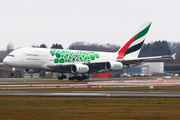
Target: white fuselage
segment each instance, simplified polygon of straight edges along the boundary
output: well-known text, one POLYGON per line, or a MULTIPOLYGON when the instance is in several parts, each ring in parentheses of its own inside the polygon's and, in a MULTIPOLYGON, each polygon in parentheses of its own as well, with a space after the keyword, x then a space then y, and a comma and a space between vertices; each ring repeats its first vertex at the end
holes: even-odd
MULTIPOLYGON (((10 53, 3 61, 6 64, 12 67, 16 67, 28 69, 39 69, 52 70, 45 65, 49 64, 57 64, 54 62, 56 58, 55 54, 53 57, 50 52, 53 49, 41 48, 21 48, 16 50, 15 50, 10 53)), ((117 53, 100 52, 96 52, 99 56, 99 58, 94 60, 93 61, 93 62, 110 61, 116 61, 117 55, 117 53)), ((68 61, 65 63, 72 63, 76 64, 78 63, 89 62, 87 61, 82 61, 78 60, 80 61, 68 61)), ((69 51, 73 53, 77 53, 78 52, 77 50, 66 50, 64 51, 69 51)), ((80 52, 85 52, 83 51, 79 51, 80 52)), ((86 52, 88 52, 88 51, 84 51, 86 52)), ((61 64, 60 62, 59 64, 61 64)))

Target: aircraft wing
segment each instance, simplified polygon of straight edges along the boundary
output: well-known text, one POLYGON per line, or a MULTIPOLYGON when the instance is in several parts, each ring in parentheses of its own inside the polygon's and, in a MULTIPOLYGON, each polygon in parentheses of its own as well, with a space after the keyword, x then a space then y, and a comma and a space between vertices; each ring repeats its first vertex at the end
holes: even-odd
POLYGON ((60 71, 58 72, 66 73, 67 71, 67 73, 71 72, 71 69, 72 65, 79 64, 83 64, 88 66, 89 68, 89 73, 97 72, 102 70, 103 72, 105 69, 105 63, 108 61, 103 61, 99 62, 87 62, 77 63, 79 62, 75 63, 77 62, 73 63, 63 63, 51 64, 47 64, 46 66, 51 69, 55 71, 60 71))
POLYGON ((152 62, 160 60, 169 59, 175 59, 175 57, 176 53, 172 55, 157 56, 151 57, 143 57, 132 59, 121 59, 116 61, 120 62, 124 63, 122 64, 125 65, 127 67, 133 67, 141 64, 147 62, 152 62))
MULTIPOLYGON (((84 62, 80 63, 76 62, 72 63, 57 63, 45 65, 49 68, 55 71, 60 71, 58 72, 66 73, 66 72, 70 73, 72 72, 71 69, 72 65, 80 64, 87 65, 89 68, 89 73, 98 72, 106 72, 107 70, 105 68, 105 64, 109 61, 102 61, 96 62, 97 61, 93 62, 84 62)), ((120 59, 115 61, 117 62, 121 62, 124 66, 124 68, 134 67, 135 66, 140 65, 146 62, 151 62, 164 59, 175 59, 175 55, 177 54, 172 54, 174 55, 157 56, 153 57, 144 57, 132 59, 120 59)))

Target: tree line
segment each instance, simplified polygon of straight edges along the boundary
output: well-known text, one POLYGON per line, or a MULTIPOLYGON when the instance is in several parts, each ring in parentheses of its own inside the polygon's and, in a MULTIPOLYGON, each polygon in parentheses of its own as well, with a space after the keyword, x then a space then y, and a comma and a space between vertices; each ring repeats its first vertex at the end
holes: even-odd
POLYGON ((87 42, 76 42, 72 43, 69 47, 70 50, 82 50, 95 51, 110 52, 115 52, 119 50, 120 48, 120 46, 119 45, 109 44, 110 43, 103 44, 93 43, 91 44, 87 42))
POLYGON ((148 43, 143 45, 142 50, 140 52, 139 57, 143 57, 154 56, 167 55, 171 55, 172 53, 169 45, 167 41, 156 41, 154 42, 148 43))
MULTIPOLYGON (((58 43, 54 44, 51 46, 51 49, 63 49, 62 45, 60 44, 56 44, 58 43)), ((41 46, 36 45, 32 45, 31 47, 36 48, 46 48, 48 47, 44 44, 39 45, 41 46)))

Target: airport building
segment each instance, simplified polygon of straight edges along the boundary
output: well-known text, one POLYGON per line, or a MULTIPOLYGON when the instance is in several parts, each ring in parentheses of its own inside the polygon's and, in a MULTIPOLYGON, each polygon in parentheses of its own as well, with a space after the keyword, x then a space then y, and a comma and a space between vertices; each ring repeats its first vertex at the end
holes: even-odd
POLYGON ((123 72, 130 74, 147 74, 160 73, 164 73, 164 62, 148 62, 150 63, 146 63, 142 65, 136 67, 125 69, 125 71, 123 72))
POLYGON ((11 78, 12 77, 11 74, 14 73, 15 73, 15 75, 17 78, 21 78, 25 75, 23 75, 24 73, 23 69, 17 68, 10 68, 9 66, 3 65, 1 62, 0 65, 0 78, 11 78))
MULTIPOLYGON (((47 72, 42 70, 40 73, 28 73, 23 70, 25 69, 17 68, 12 68, 8 66, 3 64, 4 63, 0 63, 0 78, 12 78, 11 74, 13 73, 16 75, 13 77, 18 78, 57 78, 60 74, 61 73, 51 72, 47 72)), ((68 76, 70 76, 70 74, 65 74, 68 76)))

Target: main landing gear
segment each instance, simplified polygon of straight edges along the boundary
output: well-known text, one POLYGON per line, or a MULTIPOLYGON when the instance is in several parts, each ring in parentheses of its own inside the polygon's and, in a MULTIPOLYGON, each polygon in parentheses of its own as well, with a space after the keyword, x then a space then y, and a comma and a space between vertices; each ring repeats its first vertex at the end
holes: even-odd
MULTIPOLYGON (((68 78, 68 79, 73 81, 74 80, 82 81, 83 80, 89 79, 89 76, 85 75, 80 76, 76 75, 74 76, 68 78)), ((67 76, 62 74, 62 75, 58 77, 58 80, 62 80, 67 78, 67 76)))
POLYGON ((84 80, 89 79, 89 76, 84 75, 80 76, 76 75, 68 78, 70 79, 68 80, 73 80, 71 81, 76 80, 80 81, 84 80))
POLYGON ((61 76, 58 76, 58 80, 62 80, 67 78, 67 76, 62 74, 61 76))

